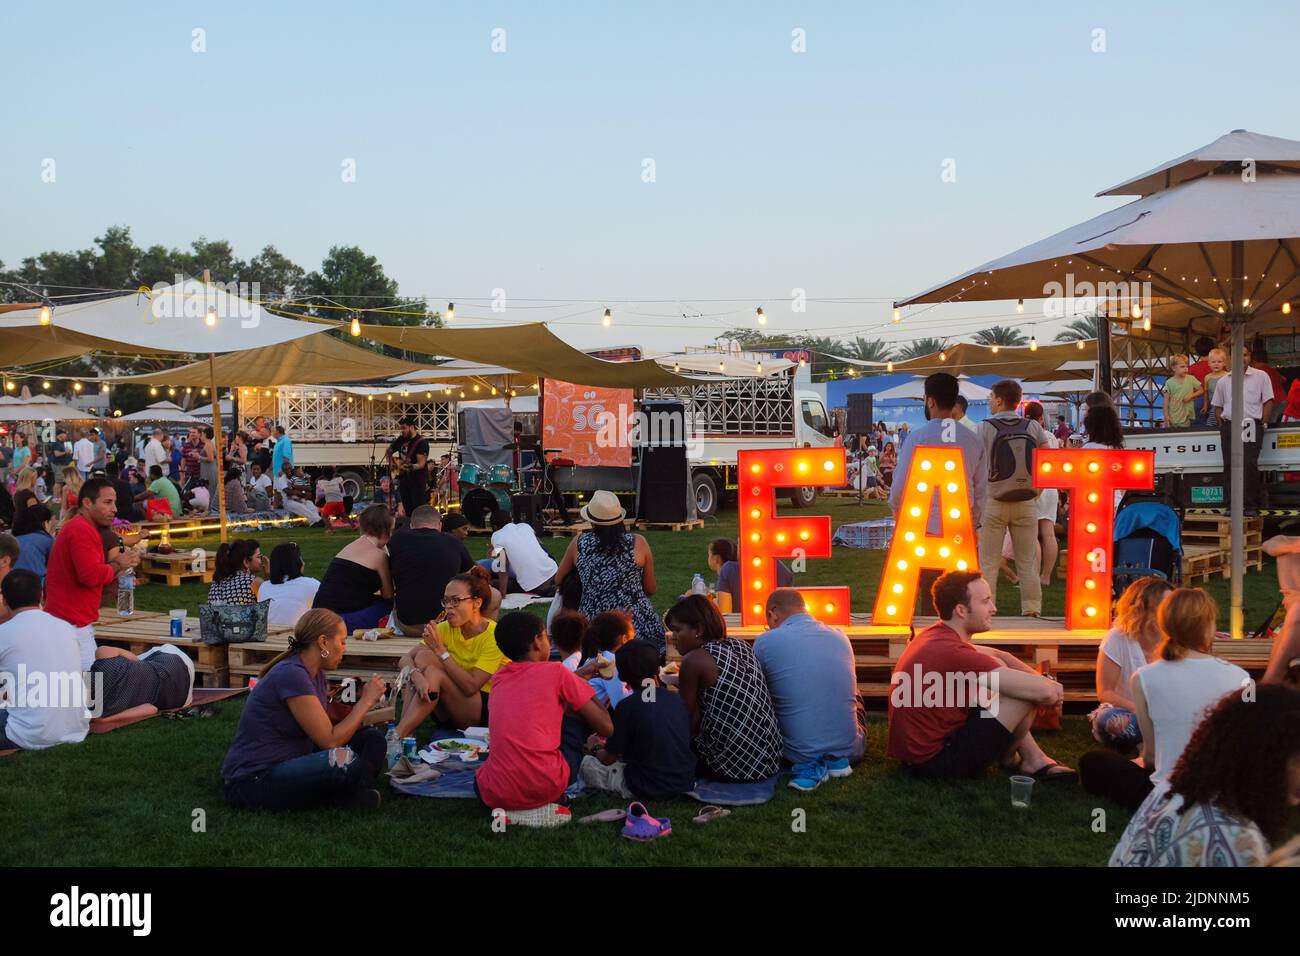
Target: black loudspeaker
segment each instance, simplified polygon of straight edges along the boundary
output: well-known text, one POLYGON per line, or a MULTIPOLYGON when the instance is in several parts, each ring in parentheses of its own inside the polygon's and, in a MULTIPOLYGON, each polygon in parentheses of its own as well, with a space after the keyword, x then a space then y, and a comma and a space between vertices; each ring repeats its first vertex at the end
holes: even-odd
POLYGON ((544 531, 543 511, 548 496, 543 494, 513 494, 511 498, 512 521, 518 523, 525 523, 531 526, 536 534, 540 536, 544 531))
POLYGON ((847 396, 848 405, 847 426, 848 432, 855 435, 869 435, 874 426, 872 401, 873 397, 870 393, 852 393, 847 396))
POLYGON ((685 409, 681 402, 645 402, 639 410, 644 413, 647 434, 643 435, 637 504, 637 517, 650 522, 683 522, 695 517, 694 501, 690 492, 690 475, 686 452, 685 409))

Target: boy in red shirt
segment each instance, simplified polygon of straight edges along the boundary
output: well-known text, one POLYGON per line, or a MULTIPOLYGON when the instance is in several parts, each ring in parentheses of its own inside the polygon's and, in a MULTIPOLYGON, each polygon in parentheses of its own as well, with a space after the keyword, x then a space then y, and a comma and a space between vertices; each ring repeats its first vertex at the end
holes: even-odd
POLYGON ((504 615, 496 625, 495 637, 498 647, 510 661, 493 673, 492 704, 489 714, 490 748, 486 763, 477 771, 475 786, 479 798, 489 809, 506 811, 506 822, 528 826, 553 826, 569 822, 570 810, 558 805, 570 778, 570 765, 561 749, 561 725, 567 709, 573 711, 596 733, 608 737, 613 730, 609 711, 595 700, 593 688, 557 662, 549 662, 550 644, 541 619, 525 611, 515 611, 504 615))
POLYGON ((1042 676, 1006 651, 973 645, 972 635, 990 630, 996 608, 988 582, 976 572, 950 572, 940 576, 931 589, 940 621, 922 631, 908 646, 897 663, 891 682, 888 753, 915 776, 931 779, 955 779, 981 776, 992 762, 1040 780, 1076 780, 1076 773, 1052 760, 1038 746, 1029 732, 1039 706, 1059 705, 1064 698, 1061 684, 1042 676))
POLYGON ((108 479, 92 478, 84 483, 78 493, 78 512, 62 526, 55 538, 47 563, 45 611, 73 625, 81 646, 83 667, 88 671, 95 660, 96 649, 92 624, 98 620, 102 589, 121 572, 139 565, 139 555, 133 550, 117 548, 110 552, 106 561, 101 529, 111 528, 116 512, 116 490, 108 479))

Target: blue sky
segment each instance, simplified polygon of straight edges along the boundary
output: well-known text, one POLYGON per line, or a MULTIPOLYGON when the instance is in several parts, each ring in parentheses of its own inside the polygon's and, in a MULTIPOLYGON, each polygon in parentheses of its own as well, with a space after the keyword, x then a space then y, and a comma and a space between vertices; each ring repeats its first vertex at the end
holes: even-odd
POLYGON ((454 301, 464 322, 551 319, 557 332, 577 344, 705 345, 727 325, 753 325, 754 307, 764 305, 769 328, 897 340, 1025 321, 1003 304, 933 309, 914 323, 890 328, 888 303, 1118 204, 1093 193, 1237 128, 1300 139, 1292 76, 1300 6, 1263 3, 1239 10, 1202 2, 1122 4, 804 3, 395 3, 51 4, 8 1, 0 8, 2 123, 0 155, 0 259, 8 265, 37 250, 85 248, 109 223, 129 224, 138 244, 184 245, 198 235, 229 239, 245 258, 269 243, 311 269, 332 244, 357 244, 378 256, 406 293, 454 301), (796 287, 810 297, 859 299, 793 312, 787 301, 796 287), (486 308, 497 287, 507 292, 504 316, 486 308), (57 182, 40 181, 45 158, 57 161, 57 182), (206 53, 191 52, 193 30, 205 30, 206 53), (795 29, 806 30, 806 53, 791 51, 795 29), (492 30, 505 30, 505 53, 492 52, 492 30), (945 159, 956 162, 956 182, 940 180, 945 159), (1095 29, 1105 30, 1105 53, 1091 51, 1095 29), (615 328, 599 325, 605 304, 615 309, 615 328), (346 159, 356 162, 356 182, 341 181, 346 159), (654 160, 655 182, 642 181, 645 159, 654 160))

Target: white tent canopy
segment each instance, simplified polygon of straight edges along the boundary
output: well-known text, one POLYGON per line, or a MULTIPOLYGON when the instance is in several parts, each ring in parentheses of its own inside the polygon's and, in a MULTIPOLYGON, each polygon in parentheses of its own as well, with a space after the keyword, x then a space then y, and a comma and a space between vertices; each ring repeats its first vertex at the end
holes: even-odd
POLYGON ((1088 393, 1094 390, 1093 382, 1081 379, 1064 379, 1064 380, 1022 383, 1024 393, 1030 395, 1069 395, 1077 393, 1088 393))
MULTIPOLYGON (((200 424, 203 420, 185 411, 174 403, 165 400, 152 404, 137 412, 122 416, 116 420, 129 422, 168 423, 200 424)), ((208 405, 209 415, 210 421, 210 405, 208 405)))
MULTIPOLYGON (((275 316, 253 301, 228 293, 219 283, 206 286, 199 280, 188 280, 178 286, 157 286, 153 292, 130 293, 118 297, 55 305, 51 312, 51 325, 101 341, 99 348, 125 348, 132 351, 201 354, 229 352, 281 344, 325 331, 329 326, 275 316), (214 310, 215 324, 207 325, 208 309, 214 310)), ((0 330, 40 327, 40 308, 28 308, 0 314, 0 330)))
MULTIPOLYGON (((873 394, 873 400, 877 402, 893 400, 908 400, 923 401, 925 376, 917 376, 909 381, 873 394)), ((969 401, 985 401, 991 393, 991 390, 976 383, 964 375, 959 377, 959 393, 969 401)))
POLYGON ((17 422, 42 421, 81 421, 98 420, 96 416, 52 398, 36 397, 30 400, 25 400, 9 396, 0 396, 0 421, 17 422))

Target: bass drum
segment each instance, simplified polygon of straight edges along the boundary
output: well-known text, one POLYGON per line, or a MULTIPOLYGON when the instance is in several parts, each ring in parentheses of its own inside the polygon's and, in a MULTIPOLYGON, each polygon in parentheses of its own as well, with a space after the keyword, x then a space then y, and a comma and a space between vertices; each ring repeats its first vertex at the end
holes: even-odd
POLYGON ((461 512, 473 528, 486 531, 490 526, 490 518, 493 511, 500 509, 510 514, 510 498, 504 489, 475 487, 461 491, 461 512))

